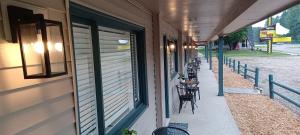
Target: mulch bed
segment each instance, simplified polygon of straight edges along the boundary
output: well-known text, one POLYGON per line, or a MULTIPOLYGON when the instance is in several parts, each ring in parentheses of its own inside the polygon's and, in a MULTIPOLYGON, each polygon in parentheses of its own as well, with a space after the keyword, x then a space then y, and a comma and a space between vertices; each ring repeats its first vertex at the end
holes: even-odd
MULTIPOLYGON (((243 76, 239 75, 236 73, 232 72, 232 69, 231 69, 225 65, 223 67, 224 71, 223 69, 224 85, 224 87, 235 88, 253 88, 254 86, 254 84, 248 80, 243 78, 243 76)), ((215 58, 213 58, 213 71, 216 78, 218 78, 218 60, 215 58)))
MULTIPOLYGON (((226 100, 234 118, 242 134, 249 135, 300 135, 300 117, 289 109, 275 100, 271 100, 267 97, 262 95, 250 94, 225 94, 226 100)), ((232 72, 229 68, 224 65, 224 87, 235 88, 253 88, 253 83, 252 83, 236 73, 232 72)), ((218 62, 216 58, 213 58, 213 71, 217 79, 218 76, 218 70, 217 68, 218 62)))
POLYGON ((284 106, 276 101, 268 99, 268 97, 260 95, 236 94, 225 94, 225 97, 233 116, 237 123, 242 134, 251 135, 249 134, 258 135, 300 135, 300 117, 284 106))

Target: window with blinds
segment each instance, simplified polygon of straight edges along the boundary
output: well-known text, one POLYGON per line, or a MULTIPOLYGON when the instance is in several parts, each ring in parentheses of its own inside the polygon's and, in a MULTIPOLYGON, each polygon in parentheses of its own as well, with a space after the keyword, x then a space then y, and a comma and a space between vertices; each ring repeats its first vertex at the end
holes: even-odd
POLYGON ((76 23, 72 23, 73 27, 74 49, 75 62, 76 70, 77 88, 78 110, 80 135, 98 135, 97 119, 96 96, 94 69, 92 45, 92 41, 91 30, 90 26, 76 23))
POLYGON ((104 27, 98 27, 99 35, 100 50, 101 68, 101 73, 103 92, 104 116, 105 124, 105 128, 106 132, 113 128, 115 124, 123 118, 127 114, 134 109, 134 101, 138 100, 137 85, 136 78, 137 80, 136 54, 135 45, 136 47, 135 39, 135 35, 128 32, 104 27))

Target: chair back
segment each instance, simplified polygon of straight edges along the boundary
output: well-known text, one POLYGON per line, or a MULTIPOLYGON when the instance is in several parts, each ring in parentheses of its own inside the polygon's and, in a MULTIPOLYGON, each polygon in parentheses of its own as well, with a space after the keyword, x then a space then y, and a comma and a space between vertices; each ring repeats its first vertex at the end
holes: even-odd
POLYGON ((177 85, 176 84, 176 88, 179 98, 181 95, 185 95, 186 93, 185 88, 181 86, 177 85))

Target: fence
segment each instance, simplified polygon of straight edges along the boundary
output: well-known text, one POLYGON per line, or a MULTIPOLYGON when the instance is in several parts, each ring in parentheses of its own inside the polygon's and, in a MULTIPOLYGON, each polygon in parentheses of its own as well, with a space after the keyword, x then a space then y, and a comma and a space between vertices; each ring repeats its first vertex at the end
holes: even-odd
POLYGON ((300 92, 294 89, 279 83, 273 80, 273 75, 270 74, 269 77, 269 89, 270 95, 269 95, 271 99, 274 99, 274 94, 275 94, 291 103, 300 108, 300 103, 298 103, 291 99, 287 97, 282 94, 279 94, 281 93, 275 91, 274 89, 274 85, 278 86, 282 88, 298 95, 300 95, 300 92))
MULTIPOLYGON (((249 68, 247 64, 242 65, 240 61, 237 61, 237 70, 236 67, 236 60, 232 59, 233 58, 224 57, 224 64, 228 65, 230 69, 231 67, 235 73, 236 69, 237 71, 237 73, 243 75, 245 79, 250 78, 254 80, 255 82, 255 87, 258 87, 259 79, 259 68, 255 68, 254 70, 249 68), (249 75, 249 71, 250 72, 254 73, 254 76, 249 75)), ((269 77, 269 89, 270 95, 269 95, 271 99, 274 99, 274 96, 275 94, 285 100, 300 108, 300 103, 299 103, 284 95, 274 90, 274 85, 275 85, 284 89, 295 94, 300 95, 300 91, 289 87, 285 85, 279 83, 273 80, 273 75, 270 74, 269 77)))
POLYGON ((259 68, 251 69, 249 68, 247 64, 242 65, 240 61, 237 61, 234 59, 226 57, 224 57, 224 63, 235 72, 237 71, 237 73, 243 75, 244 77, 244 79, 249 79, 247 78, 253 79, 255 84, 253 85, 257 88, 259 84, 259 68), (248 74, 251 73, 255 75, 248 74), (236 65, 237 62, 237 67, 236 65))

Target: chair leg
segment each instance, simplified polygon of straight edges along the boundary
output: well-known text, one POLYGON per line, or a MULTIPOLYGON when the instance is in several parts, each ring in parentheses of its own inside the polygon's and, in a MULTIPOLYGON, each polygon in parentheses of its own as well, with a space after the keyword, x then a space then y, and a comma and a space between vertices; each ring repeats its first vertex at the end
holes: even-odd
POLYGON ((179 111, 180 114, 182 108, 183 102, 184 101, 180 100, 179 111))
POLYGON ((193 115, 194 113, 194 102, 195 101, 191 100, 191 104, 193 115))
POLYGON ((199 101, 200 99, 200 91, 198 87, 197 92, 198 90, 199 101))
POLYGON ((196 102, 197 97, 195 96, 197 95, 196 92, 198 91, 195 91, 193 95, 194 95, 194 101, 196 102))

